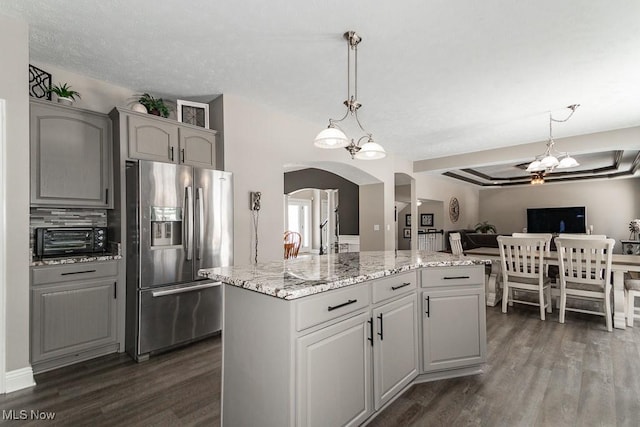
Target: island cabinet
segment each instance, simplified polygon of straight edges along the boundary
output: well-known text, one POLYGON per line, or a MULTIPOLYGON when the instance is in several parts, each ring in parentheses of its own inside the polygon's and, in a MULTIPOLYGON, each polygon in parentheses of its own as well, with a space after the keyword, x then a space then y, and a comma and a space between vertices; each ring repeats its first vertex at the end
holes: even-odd
POLYGON ((118 351, 116 310, 117 300, 118 261, 105 261, 49 266, 31 267, 31 362, 35 373, 41 372, 98 356, 118 351))
POLYGON ((225 317, 223 329, 223 370, 223 425, 357 426, 364 422, 412 382, 418 373, 419 366, 417 272, 413 271, 370 281, 336 290, 288 301, 225 285, 225 317), (239 405, 243 398, 252 400, 251 406, 239 405))
POLYGON ((31 100, 30 105, 30 138, 31 158, 30 162, 31 190, 31 206, 41 206, 103 208, 113 208, 112 175, 112 153, 111 120, 107 115, 77 108, 55 104, 47 101, 31 100))
POLYGON ((484 295, 484 269, 480 266, 469 266, 455 268, 438 267, 421 270, 422 298, 422 348, 424 373, 440 372, 457 368, 475 369, 486 361, 486 319, 484 295))
POLYGON ((173 120, 117 108, 111 112, 111 114, 120 142, 126 145, 125 150, 129 159, 138 159, 183 164, 198 167, 214 169, 216 165, 215 149, 216 139, 216 131, 178 122, 173 120))

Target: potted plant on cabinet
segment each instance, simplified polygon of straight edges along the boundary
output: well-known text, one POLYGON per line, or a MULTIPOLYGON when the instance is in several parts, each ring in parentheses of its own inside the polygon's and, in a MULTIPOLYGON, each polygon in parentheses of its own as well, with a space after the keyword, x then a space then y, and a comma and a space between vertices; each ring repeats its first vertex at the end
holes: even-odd
POLYGON ((169 117, 169 107, 162 98, 155 98, 147 93, 145 93, 139 96, 138 102, 144 106, 147 110, 149 114, 161 116, 165 118, 169 117))
POLYGON ((48 89, 48 92, 55 93, 58 98, 58 102, 64 105, 72 105, 76 98, 81 98, 80 93, 74 90, 66 83, 58 83, 48 89))
POLYGON ((475 231, 479 233, 497 233, 497 228, 493 225, 488 223, 488 221, 484 221, 479 223, 475 225, 475 231))

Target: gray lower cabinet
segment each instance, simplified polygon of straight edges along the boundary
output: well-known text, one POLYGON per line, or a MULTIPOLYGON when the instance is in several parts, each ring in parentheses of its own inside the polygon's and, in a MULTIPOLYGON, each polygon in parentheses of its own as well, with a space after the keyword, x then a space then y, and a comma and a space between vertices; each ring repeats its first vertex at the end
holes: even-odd
POLYGON ((371 401, 372 384, 370 367, 371 347, 368 340, 370 318, 368 312, 356 316, 302 337, 297 341, 297 426, 357 426, 367 419, 372 412, 371 401))
POLYGON ((417 295, 413 291, 411 294, 398 300, 387 303, 373 310, 373 320, 375 324, 375 339, 373 347, 374 351, 374 403, 377 411, 394 396, 412 381, 418 375, 418 334, 417 311, 417 295))
POLYGON ((114 132, 117 136, 117 140, 122 145, 121 149, 127 153, 127 158, 183 164, 197 167, 214 169, 216 165, 215 149, 216 139, 216 131, 178 122, 173 120, 117 108, 110 113, 114 123, 114 132))
POLYGON ((422 295, 423 369, 425 373, 478 365, 486 362, 486 305, 484 297, 484 271, 482 266, 462 268, 454 276, 444 269, 426 269, 422 271, 423 289, 422 295))
POLYGON ((64 106, 45 101, 31 100, 30 105, 30 135, 31 157, 30 169, 31 181, 31 206, 40 206, 108 208, 113 207, 112 182, 112 139, 111 135, 112 127, 110 118, 106 115, 72 107, 64 106))
POLYGON ((117 292, 117 276, 111 274, 117 273, 117 260, 99 263, 87 263, 50 267, 32 267, 31 303, 31 361, 35 373, 40 372, 117 351, 119 347, 117 340, 117 292))
POLYGON ((484 306, 484 265, 468 267, 427 268, 392 275, 351 286, 289 301, 230 285, 224 285, 225 300, 223 342, 222 425, 307 426, 354 426, 366 423, 412 383, 477 373, 486 357, 484 306), (429 298, 432 317, 422 318, 423 304, 418 302, 420 297, 429 298), (429 360, 426 371, 420 371, 420 356, 423 350, 429 360))

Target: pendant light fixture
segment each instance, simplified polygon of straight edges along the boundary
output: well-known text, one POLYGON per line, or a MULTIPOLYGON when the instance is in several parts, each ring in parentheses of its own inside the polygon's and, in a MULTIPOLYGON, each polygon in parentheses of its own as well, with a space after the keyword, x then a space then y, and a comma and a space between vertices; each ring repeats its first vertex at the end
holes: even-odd
POLYGON ((546 145, 547 147, 544 153, 536 157, 534 161, 525 169, 532 174, 531 184, 539 184, 544 183, 544 175, 556 169, 561 169, 579 166, 578 162, 566 152, 558 152, 554 147, 555 142, 552 133, 552 122, 565 122, 569 120, 579 105, 580 104, 574 104, 567 107, 572 111, 564 120, 554 119, 551 113, 549 115, 549 139, 546 145))
POLYGON ((358 118, 358 109, 363 105, 357 101, 357 55, 358 45, 363 39, 353 31, 348 31, 343 35, 347 42, 348 53, 347 58, 348 62, 347 67, 347 99, 343 102, 347 109, 345 115, 340 119, 329 119, 329 126, 318 134, 313 142, 316 147, 328 149, 340 148, 344 148, 348 151, 352 158, 371 160, 384 158, 387 154, 382 146, 374 142, 372 134, 365 129, 358 118), (349 139, 337 123, 342 122, 350 116, 353 117, 359 128, 366 134, 356 139, 349 139), (354 70, 353 77, 351 74, 351 65, 353 62, 354 70), (361 147, 360 142, 364 140, 367 140, 361 147), (353 93, 352 90, 352 81, 353 83, 353 93))

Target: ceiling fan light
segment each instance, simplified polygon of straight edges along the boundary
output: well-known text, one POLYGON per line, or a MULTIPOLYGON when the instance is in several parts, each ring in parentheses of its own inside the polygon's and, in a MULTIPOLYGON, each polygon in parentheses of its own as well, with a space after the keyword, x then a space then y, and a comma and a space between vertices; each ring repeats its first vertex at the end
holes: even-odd
POLYGON ((576 167, 580 164, 573 158, 568 155, 562 159, 557 167, 559 169, 576 167))
POLYGON ((558 166, 559 162, 557 158, 552 155, 548 155, 541 160, 541 166, 546 169, 554 168, 558 166))
POLYGON ((345 134, 339 129, 334 127, 328 127, 320 132, 316 137, 313 144, 317 147, 327 149, 343 148, 349 145, 349 141, 345 134))
POLYGON ((361 150, 355 154, 355 158, 363 160, 372 160, 381 159, 386 156, 386 152, 382 146, 372 141, 362 144, 361 150))

